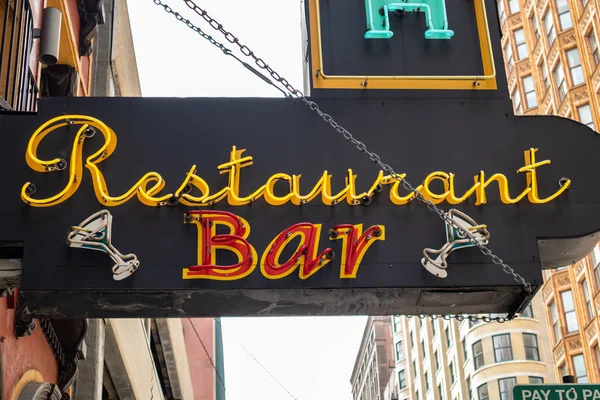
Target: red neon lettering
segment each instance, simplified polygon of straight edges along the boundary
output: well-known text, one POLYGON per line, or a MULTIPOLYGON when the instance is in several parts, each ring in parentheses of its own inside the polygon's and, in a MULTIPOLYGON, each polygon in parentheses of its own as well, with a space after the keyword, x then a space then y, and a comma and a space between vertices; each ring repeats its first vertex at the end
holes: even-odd
POLYGON ((280 279, 289 275, 297 268, 301 266, 299 275, 301 279, 306 279, 311 276, 330 262, 335 257, 332 248, 327 248, 317 255, 321 225, 308 223, 299 223, 281 232, 268 246, 261 259, 261 270, 264 276, 269 279, 280 279), (300 236, 300 242, 294 254, 286 261, 282 264, 279 263, 279 259, 282 252, 286 247, 296 236, 300 236))
POLYGON ((205 211, 195 210, 188 213, 184 222, 196 224, 198 228, 198 265, 183 269, 183 279, 239 280, 249 275, 256 268, 257 256, 256 251, 246 239, 250 232, 250 226, 244 219, 232 213, 220 211, 205 211), (237 255, 238 263, 231 265, 216 265, 216 254, 219 249, 230 251, 237 255), (228 234, 216 234, 216 225, 223 225, 229 227, 230 231, 228 234))
POLYGON ((347 224, 335 225, 330 231, 330 239, 336 240, 341 238, 342 242, 342 252, 340 270, 340 278, 356 278, 357 272, 363 257, 370 246, 377 240, 385 240, 385 228, 382 224, 369 227, 363 234, 362 231, 362 224, 353 225, 347 224))

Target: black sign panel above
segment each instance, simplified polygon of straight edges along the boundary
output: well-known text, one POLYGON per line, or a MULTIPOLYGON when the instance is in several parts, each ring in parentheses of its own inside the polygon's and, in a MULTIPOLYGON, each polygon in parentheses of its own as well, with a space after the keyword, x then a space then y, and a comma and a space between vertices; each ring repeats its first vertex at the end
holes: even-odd
POLYGON ((554 268, 577 260, 592 250, 600 224, 600 187, 597 180, 599 137, 585 125, 556 117, 513 117, 509 100, 476 101, 443 99, 323 99, 321 105, 431 201, 450 213, 451 217, 499 256, 534 288, 532 293, 453 230, 432 211, 307 108, 293 99, 162 99, 42 99, 37 115, 1 115, 0 128, 4 142, 0 164, 5 173, 2 179, 0 242, 24 245, 22 292, 35 315, 104 317, 137 316, 319 315, 516 312, 541 285, 541 267, 554 268))

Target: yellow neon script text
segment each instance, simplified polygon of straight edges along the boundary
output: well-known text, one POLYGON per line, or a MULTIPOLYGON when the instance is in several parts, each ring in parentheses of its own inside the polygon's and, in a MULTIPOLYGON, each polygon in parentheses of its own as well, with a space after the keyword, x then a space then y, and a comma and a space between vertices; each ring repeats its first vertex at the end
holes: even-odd
MULTIPOLYGON (((232 148, 227 162, 217 166, 218 172, 227 176, 228 185, 213 193, 207 182, 197 174, 197 169, 194 164, 174 193, 160 194, 166 184, 161 175, 155 172, 146 173, 124 193, 116 196, 111 195, 104 176, 98 167, 99 163, 107 159, 116 150, 117 138, 115 132, 99 120, 91 117, 78 115, 65 115, 48 121, 36 130, 29 141, 26 154, 26 162, 35 171, 49 173, 66 168, 65 161, 60 159, 40 160, 37 156, 39 146, 45 137, 55 130, 68 125, 81 125, 74 139, 70 157, 67 163, 69 178, 65 187, 59 192, 47 198, 36 199, 32 197, 34 186, 29 182, 24 184, 21 191, 21 198, 25 203, 35 207, 50 207, 64 202, 76 192, 83 178, 83 165, 90 171, 95 194, 99 202, 105 206, 119 206, 135 197, 146 206, 166 206, 180 203, 187 206, 210 206, 225 200, 231 206, 242 206, 262 198, 271 205, 277 206, 289 203, 301 205, 314 201, 320 194, 321 202, 327 205, 335 205, 345 201, 351 205, 368 204, 375 193, 380 192, 384 185, 391 185, 389 192, 390 201, 396 205, 404 205, 415 199, 414 193, 400 194, 401 182, 397 179, 380 171, 367 192, 356 193, 356 174, 348 168, 344 189, 333 193, 331 182, 332 175, 325 170, 313 187, 301 189, 301 175, 290 175, 286 173, 277 173, 268 178, 265 183, 252 193, 240 194, 241 170, 253 164, 253 157, 242 154, 246 151, 232 148), (88 127, 92 127, 104 137, 104 144, 83 163, 82 152, 84 142, 91 137, 88 127), (277 195, 274 188, 276 184, 286 187, 286 195, 277 195)), ((547 203, 559 196, 572 185, 568 179, 556 192, 547 197, 540 197, 536 168, 550 164, 550 160, 536 161, 536 148, 525 151, 525 165, 516 171, 526 175, 526 188, 514 198, 509 194, 508 179, 505 175, 497 173, 487 177, 483 170, 473 177, 474 185, 464 193, 455 193, 455 174, 438 171, 430 173, 416 189, 427 199, 436 204, 446 201, 450 204, 460 204, 475 195, 475 205, 487 204, 486 188, 493 183, 497 182, 500 199, 504 204, 515 204, 526 197, 530 203, 537 204, 547 203), (434 192, 430 186, 436 180, 442 183, 443 191, 434 192)), ((404 179, 407 174, 398 174, 398 179, 404 179)))

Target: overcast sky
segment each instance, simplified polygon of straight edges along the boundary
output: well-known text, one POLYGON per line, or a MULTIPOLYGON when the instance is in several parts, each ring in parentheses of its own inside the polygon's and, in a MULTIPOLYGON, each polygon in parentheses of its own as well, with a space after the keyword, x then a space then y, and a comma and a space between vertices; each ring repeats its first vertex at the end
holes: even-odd
MULTIPOLYGON (((240 343, 299 400, 350 400, 351 396, 349 379, 367 317, 308 318, 295 317, 291 318, 223 318, 225 353, 226 392, 228 400, 282 400, 293 399, 251 359, 237 343, 240 343)), ((143 93, 147 97, 281 97, 280 92, 269 86, 166 12, 150 0, 127 0, 130 10, 135 49, 143 93)), ((300 0, 197 0, 199 4, 297 88, 302 88, 302 51, 300 31, 300 0)), ((221 41, 220 36, 198 17, 191 13, 181 0, 163 0, 221 41)))

